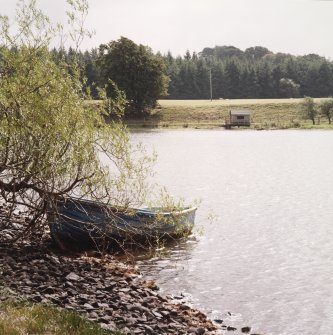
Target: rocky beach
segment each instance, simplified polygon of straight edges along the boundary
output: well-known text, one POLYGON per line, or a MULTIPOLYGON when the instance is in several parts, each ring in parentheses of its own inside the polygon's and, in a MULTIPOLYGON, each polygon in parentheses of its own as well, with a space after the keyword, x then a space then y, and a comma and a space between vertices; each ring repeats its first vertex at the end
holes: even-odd
MULTIPOLYGON (((137 270, 132 266, 119 261, 112 256, 95 253, 91 256, 86 253, 65 253, 57 248, 50 239, 45 238, 38 242, 8 243, 8 238, 12 237, 13 228, 19 229, 25 219, 14 213, 11 225, 6 224, 6 229, 1 229, 0 246, 0 302, 9 299, 20 300, 56 306, 66 310, 75 311, 88 319, 97 323, 103 328, 109 330, 119 330, 125 334, 221 334, 222 328, 228 328, 220 324, 215 324, 202 313, 170 296, 166 297, 160 295, 158 287, 152 282, 145 281, 137 270)), ((2 207, 1 219, 3 224, 6 217, 5 207, 2 207)))
POLYGON ((106 255, 102 258, 82 256, 67 256, 57 254, 46 247, 28 246, 19 248, 0 245, 0 282, 4 293, 0 300, 19 297, 35 303, 51 304, 69 310, 74 310, 90 320, 97 322, 103 328, 111 330, 119 329, 125 334, 217 334, 217 328, 204 314, 183 304, 177 304, 158 294, 158 289, 154 283, 144 281, 134 269, 106 255))

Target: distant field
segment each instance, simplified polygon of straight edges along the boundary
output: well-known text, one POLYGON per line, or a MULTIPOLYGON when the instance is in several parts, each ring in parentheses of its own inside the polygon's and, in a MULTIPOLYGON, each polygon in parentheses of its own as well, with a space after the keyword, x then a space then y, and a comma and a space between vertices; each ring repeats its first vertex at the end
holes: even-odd
POLYGON ((218 100, 212 100, 214 101, 206 100, 159 100, 160 105, 163 107, 185 106, 200 107, 204 107, 231 106, 246 105, 269 104, 274 104, 279 103, 283 104, 287 103, 298 103, 303 99, 220 99, 218 100))
MULTIPOLYGON (((201 128, 220 127, 224 125, 225 120, 228 116, 231 109, 247 109, 251 111, 251 128, 292 128, 305 127, 303 128, 313 127, 311 121, 304 119, 300 110, 299 105, 302 99, 238 99, 232 100, 219 100, 160 100, 158 106, 153 112, 151 117, 146 118, 144 126, 171 127, 192 127, 201 128)), ((320 121, 320 125, 314 127, 328 127, 327 121, 323 117, 320 121)), ((129 122, 131 126, 140 125, 140 122, 129 122)), ((315 99, 316 103, 322 99, 315 99)))
MULTIPOLYGON (((313 126, 311 120, 305 120, 300 110, 299 105, 302 99, 236 99, 234 100, 222 99, 220 100, 159 100, 158 105, 151 114, 143 119, 130 119, 125 122, 131 127, 188 128, 207 128, 222 127, 231 109, 247 109, 251 111, 251 128, 263 129, 278 128, 333 128, 324 117, 317 121, 318 125, 313 126)), ((314 99, 316 103, 324 99, 314 99)), ((98 102, 88 102, 95 105, 98 102)))

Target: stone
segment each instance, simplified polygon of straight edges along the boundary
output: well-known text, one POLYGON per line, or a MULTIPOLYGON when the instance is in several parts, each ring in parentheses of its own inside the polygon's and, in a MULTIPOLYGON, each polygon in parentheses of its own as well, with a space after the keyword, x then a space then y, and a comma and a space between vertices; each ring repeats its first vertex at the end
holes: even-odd
POLYGON ((199 328, 197 328, 195 332, 196 335, 201 335, 205 334, 205 329, 201 327, 199 328))
POLYGON ((251 331, 251 327, 242 327, 241 330, 241 332, 245 333, 249 333, 251 331))
POLYGON ((68 296, 68 292, 62 292, 59 297, 61 299, 66 299, 68 296))
POLYGON ((48 287, 45 289, 44 289, 43 293, 50 294, 51 294, 55 293, 55 289, 54 288, 49 286, 50 287, 48 287))
POLYGON ((190 310, 191 308, 189 306, 185 305, 180 305, 180 309, 185 310, 190 310))
POLYGON ((148 334, 154 334, 154 329, 151 327, 147 325, 143 325, 144 328, 148 334))
POLYGON ((100 323, 100 327, 105 330, 114 331, 118 330, 117 329, 116 325, 113 323, 100 323))
POLYGON ((226 331, 236 331, 237 329, 237 328, 230 326, 229 325, 226 329, 228 330, 226 331))
POLYGON ((98 319, 99 317, 99 316, 96 312, 93 312, 89 313, 89 318, 94 319, 98 319))
POLYGON ((131 326, 137 323, 137 320, 134 318, 128 318, 124 319, 124 320, 127 326, 131 326))
POLYGON ((73 272, 69 273, 65 278, 69 281, 79 281, 81 279, 80 276, 79 276, 73 272))
POLYGON ((43 299, 39 294, 35 294, 37 295, 32 296, 33 301, 37 302, 41 302, 43 299))
POLYGON ((99 307, 99 303, 97 301, 93 301, 93 303, 91 300, 90 304, 96 309, 100 308, 99 307))
POLYGON ((178 312, 176 310, 172 310, 171 309, 170 314, 172 317, 177 317, 178 316, 178 312))
POLYGON ((1 280, 6 287, 12 287, 10 297, 18 295, 34 301, 52 303, 62 308, 75 311, 95 322, 100 324, 102 328, 113 331, 122 327, 126 334, 175 334, 216 335, 216 326, 202 313, 184 305, 178 300, 179 305, 175 305, 172 299, 160 296, 152 285, 145 287, 143 279, 126 267, 111 258, 106 256, 103 261, 89 257, 72 256, 58 256, 54 253, 50 254, 48 250, 33 246, 27 251, 26 247, 18 248, 3 248, 0 242, 0 268, 1 280))
POLYGON ((70 281, 66 281, 65 284, 65 286, 70 287, 74 287, 74 286, 70 281))
POLYGON ((82 294, 78 295, 79 300, 83 302, 88 302, 90 298, 89 295, 85 294, 82 294))
POLYGON ((160 318, 162 318, 162 315, 159 313, 155 311, 152 311, 152 313, 155 317, 160 318))
POLYGON ((170 314, 170 312, 166 310, 163 310, 159 312, 165 317, 168 317, 170 314))
POLYGON ((67 304, 63 307, 65 307, 65 309, 70 310, 75 310, 74 306, 67 304))
POLYGON ((108 323, 108 322, 112 321, 112 317, 107 315, 103 315, 103 316, 98 318, 98 322, 101 323, 108 323))
POLYGON ((83 306, 84 309, 87 310, 94 310, 95 308, 91 305, 87 303, 86 302, 83 306))

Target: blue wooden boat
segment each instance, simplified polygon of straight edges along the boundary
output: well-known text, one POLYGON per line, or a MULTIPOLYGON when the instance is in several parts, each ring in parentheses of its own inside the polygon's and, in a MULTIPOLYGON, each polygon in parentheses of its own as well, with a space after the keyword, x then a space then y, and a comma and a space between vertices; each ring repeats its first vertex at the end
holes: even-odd
POLYGON ((87 200, 68 198, 57 202, 55 210, 51 211, 48 217, 51 235, 56 242, 60 245, 70 245, 78 247, 101 243, 110 245, 134 243, 147 243, 185 236, 190 233, 194 224, 196 207, 190 207, 178 209, 174 211, 166 211, 161 208, 127 209, 116 207, 93 201, 87 200))

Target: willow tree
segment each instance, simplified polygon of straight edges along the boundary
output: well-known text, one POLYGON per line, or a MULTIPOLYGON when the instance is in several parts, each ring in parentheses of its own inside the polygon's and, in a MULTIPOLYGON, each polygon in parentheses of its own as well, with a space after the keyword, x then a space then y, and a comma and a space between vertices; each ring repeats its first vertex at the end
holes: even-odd
MULTIPOLYGON (((0 180, 1 202, 13 209, 17 208, 30 215, 20 230, 26 237, 28 232, 34 232, 42 228, 42 218, 47 210, 53 207, 54 202, 60 197, 76 195, 121 205, 142 201, 145 194, 144 181, 149 170, 152 159, 139 149, 141 155, 137 155, 138 149, 131 146, 127 133, 122 125, 117 123, 106 123, 104 116, 109 113, 101 108, 90 109, 85 106, 80 77, 80 70, 75 63, 69 65, 64 62, 56 65, 49 52, 49 44, 59 31, 51 25, 48 18, 37 8, 34 0, 27 2, 21 1, 17 11, 15 32, 13 34, 8 17, 0 17, 0 180), (103 166, 101 156, 108 157, 109 163, 103 166), (131 155, 135 151, 136 160, 131 155)), ((73 37, 74 43, 79 43, 84 32, 82 24, 88 8, 86 0, 70 0, 72 10, 68 13, 72 30, 68 35, 73 37)), ((8 229, 7 221, 3 221, 0 230, 8 229)))

